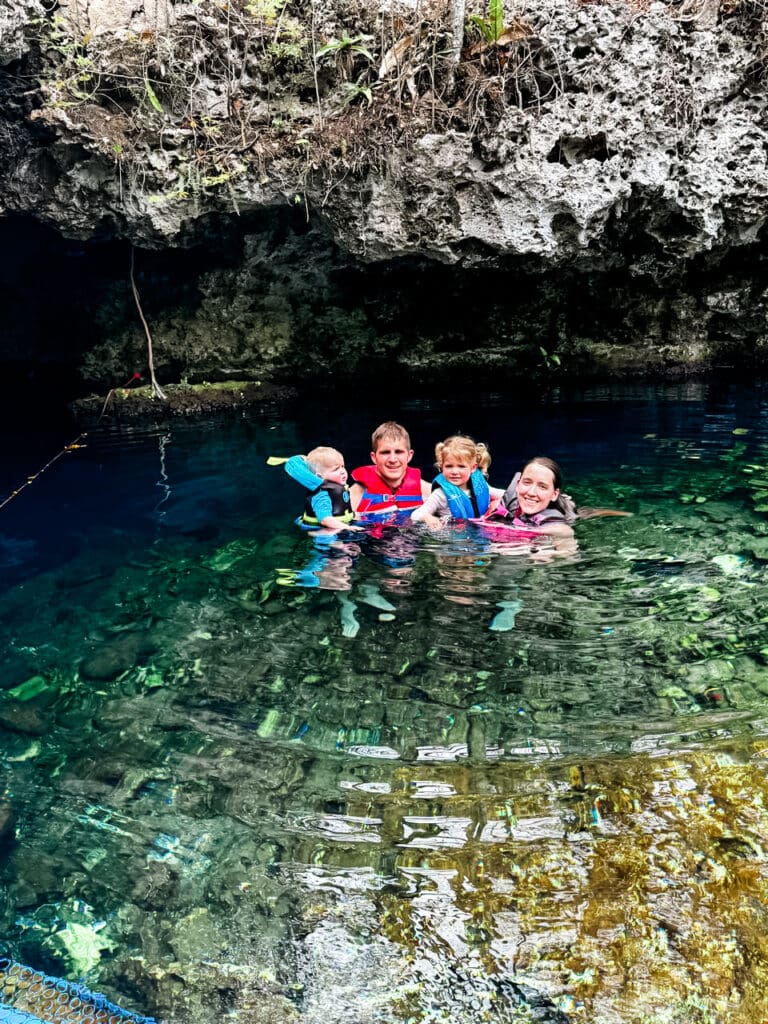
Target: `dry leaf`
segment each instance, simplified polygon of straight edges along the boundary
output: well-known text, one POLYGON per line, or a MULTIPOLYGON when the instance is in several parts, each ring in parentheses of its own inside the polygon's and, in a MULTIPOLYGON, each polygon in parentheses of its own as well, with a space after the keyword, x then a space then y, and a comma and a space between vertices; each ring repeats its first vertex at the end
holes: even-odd
POLYGON ((387 51, 382 60, 378 77, 381 81, 394 70, 398 70, 401 64, 403 56, 413 43, 414 36, 410 35, 400 39, 387 51))

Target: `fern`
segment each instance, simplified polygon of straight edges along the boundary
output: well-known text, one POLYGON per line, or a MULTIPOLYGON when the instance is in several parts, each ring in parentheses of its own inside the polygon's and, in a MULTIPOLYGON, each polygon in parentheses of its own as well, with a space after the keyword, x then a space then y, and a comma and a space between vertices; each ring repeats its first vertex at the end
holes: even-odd
POLYGON ((488 19, 475 14, 471 15, 468 20, 480 31, 486 43, 491 44, 496 43, 505 31, 503 0, 489 0, 488 19))
POLYGON ((489 23, 493 41, 497 41, 504 31, 504 15, 503 0, 489 0, 489 23))

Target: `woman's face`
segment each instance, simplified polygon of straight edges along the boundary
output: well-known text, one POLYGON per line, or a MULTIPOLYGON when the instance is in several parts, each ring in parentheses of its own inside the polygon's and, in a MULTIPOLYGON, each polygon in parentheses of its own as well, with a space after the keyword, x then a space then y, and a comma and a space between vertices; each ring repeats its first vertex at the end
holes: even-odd
POLYGON ((518 503, 522 511, 528 515, 533 515, 546 509, 559 495, 560 491, 554 484, 554 476, 551 470, 533 461, 525 466, 517 486, 517 493, 518 503))
POLYGON ((459 487, 465 487, 471 474, 477 466, 477 463, 472 463, 459 457, 447 456, 444 460, 441 467, 441 471, 444 477, 451 483, 459 487))

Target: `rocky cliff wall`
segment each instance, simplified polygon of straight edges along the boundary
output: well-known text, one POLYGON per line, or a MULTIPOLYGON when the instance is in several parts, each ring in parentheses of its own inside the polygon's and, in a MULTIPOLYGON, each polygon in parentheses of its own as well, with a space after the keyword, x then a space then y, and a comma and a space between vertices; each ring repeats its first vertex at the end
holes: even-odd
MULTIPOLYGON (((515 367, 533 358, 553 370, 552 354, 564 355, 574 367, 695 366, 764 358, 768 296, 762 282, 768 208, 768 134, 765 93, 766 11, 758 0, 604 3, 546 0, 534 7, 508 3, 503 22, 493 24, 484 4, 411 0, 293 3, 283 0, 177 3, 160 0, 63 0, 54 12, 33 0, 11 0, 0 16, 3 103, 0 109, 0 207, 54 225, 65 237, 89 240, 123 239, 167 253, 168 275, 174 276, 173 248, 218 245, 223 224, 238 222, 235 260, 200 268, 193 288, 159 288, 153 319, 171 373, 291 372, 329 357, 351 369, 377 347, 429 371, 441 365, 515 367), (422 313, 427 286, 458 319, 422 313), (451 29, 460 10, 466 30, 457 60, 451 29), (291 229, 261 234, 264 216, 291 229)), ((99 347, 81 357, 86 378, 104 384, 141 344, 141 333, 115 320, 111 297, 93 315, 104 327, 99 347)))

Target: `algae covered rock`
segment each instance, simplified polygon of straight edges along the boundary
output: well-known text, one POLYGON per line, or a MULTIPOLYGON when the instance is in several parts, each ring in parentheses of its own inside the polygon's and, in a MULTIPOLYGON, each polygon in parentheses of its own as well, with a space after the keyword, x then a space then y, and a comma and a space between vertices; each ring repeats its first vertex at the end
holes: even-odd
POLYGON ((112 680, 122 673, 133 667, 156 650, 156 642, 147 631, 138 631, 120 635, 99 645, 93 653, 85 658, 80 665, 80 673, 84 678, 96 681, 107 681, 112 680))
POLYGON ((177 1021, 181 1024, 199 1024, 228 1016, 242 1024, 299 1024, 300 1016, 290 999, 281 992, 273 970, 257 963, 241 964, 197 959, 191 962, 173 961, 162 964, 131 956, 122 965, 121 974, 126 983, 142 988, 158 1019, 177 1021))

